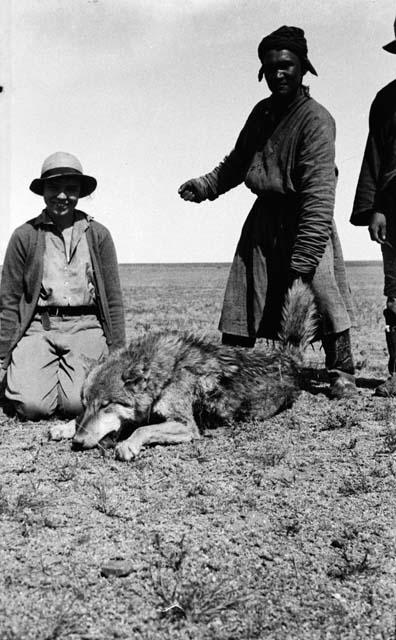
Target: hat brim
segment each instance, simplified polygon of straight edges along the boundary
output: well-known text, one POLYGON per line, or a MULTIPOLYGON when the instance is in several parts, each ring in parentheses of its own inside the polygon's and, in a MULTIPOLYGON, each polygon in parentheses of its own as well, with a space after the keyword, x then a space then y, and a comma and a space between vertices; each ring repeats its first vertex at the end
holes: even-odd
MULTIPOLYGON (((91 176, 85 175, 77 175, 81 181, 81 186, 80 190, 79 197, 80 198, 90 195, 95 190, 97 186, 97 182, 95 178, 91 176)), ((37 178, 33 180, 29 187, 32 192, 38 195, 43 196, 44 186, 45 181, 71 174, 58 173, 60 174, 51 175, 51 177, 42 179, 43 178, 37 178)))
POLYGON ((396 54, 396 39, 386 45, 383 46, 383 49, 388 52, 394 54, 396 54))

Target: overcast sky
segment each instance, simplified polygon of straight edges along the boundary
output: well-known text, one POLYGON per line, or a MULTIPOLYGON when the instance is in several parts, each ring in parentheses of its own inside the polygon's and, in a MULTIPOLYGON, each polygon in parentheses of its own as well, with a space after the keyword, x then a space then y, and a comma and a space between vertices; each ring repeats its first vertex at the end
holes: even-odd
POLYGON ((32 179, 39 176, 43 159, 57 149, 78 155, 86 172, 98 178, 98 188, 91 198, 80 200, 79 206, 111 229, 120 262, 184 262, 231 261, 240 230, 255 197, 242 185, 212 203, 197 205, 182 202, 177 193, 178 186, 187 179, 211 170, 231 148, 252 107, 268 93, 265 83, 258 83, 257 45, 263 36, 284 24, 305 28, 310 58, 320 77, 306 76, 313 97, 329 109, 337 122, 337 162, 340 172, 337 195, 336 218, 346 259, 380 259, 379 249, 369 241, 367 230, 354 228, 348 222, 367 132, 368 108, 377 91, 396 77, 396 57, 382 50, 382 46, 394 38, 393 25, 396 9, 394 0, 168 0, 1 0, 0 83, 5 87, 0 96, 1 139, 0 178, 0 202, 3 220, 0 259, 13 228, 42 211, 42 200, 27 189, 32 179))

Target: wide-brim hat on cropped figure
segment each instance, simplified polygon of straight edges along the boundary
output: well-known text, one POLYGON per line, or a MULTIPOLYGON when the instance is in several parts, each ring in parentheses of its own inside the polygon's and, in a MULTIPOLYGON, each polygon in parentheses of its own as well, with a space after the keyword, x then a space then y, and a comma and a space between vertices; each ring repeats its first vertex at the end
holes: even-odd
POLYGON ((37 195, 43 195, 44 184, 45 180, 67 176, 79 176, 81 185, 79 197, 84 197, 90 195, 96 188, 97 182, 94 177, 84 174, 82 166, 77 157, 67 152, 55 152, 46 158, 42 166, 40 178, 34 179, 30 185, 30 190, 37 195))
MULTIPOLYGON (((393 54, 396 54, 396 39, 389 43, 383 46, 383 49, 393 54)), ((396 18, 394 24, 394 28, 395 38, 396 38, 396 18)))

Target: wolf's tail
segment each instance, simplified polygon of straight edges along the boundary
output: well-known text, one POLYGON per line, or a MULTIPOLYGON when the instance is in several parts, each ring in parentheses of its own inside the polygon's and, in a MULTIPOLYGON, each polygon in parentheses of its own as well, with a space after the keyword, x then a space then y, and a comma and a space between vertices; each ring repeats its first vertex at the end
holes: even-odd
POLYGON ((294 281, 291 288, 287 292, 282 311, 281 326, 279 337, 280 341, 283 346, 294 346, 301 352, 314 340, 318 329, 318 315, 313 293, 309 285, 304 284, 301 279, 294 281))

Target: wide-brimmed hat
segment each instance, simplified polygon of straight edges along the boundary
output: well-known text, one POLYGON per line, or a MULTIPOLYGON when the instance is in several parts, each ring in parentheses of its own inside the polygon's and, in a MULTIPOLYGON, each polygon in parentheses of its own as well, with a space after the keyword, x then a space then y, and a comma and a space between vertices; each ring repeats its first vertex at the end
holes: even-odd
POLYGON ((30 185, 30 190, 37 195, 43 195, 44 180, 66 176, 79 176, 81 183, 81 187, 79 197, 83 197, 91 194, 96 188, 97 182, 94 177, 84 174, 82 166, 78 158, 71 154, 66 152, 55 152, 45 159, 42 166, 40 178, 34 179, 30 185))
MULTIPOLYGON (((280 50, 285 49, 293 52, 300 58, 304 72, 308 71, 317 76, 316 70, 308 58, 308 51, 307 42, 305 38, 304 30, 298 27, 291 27, 285 25, 263 38, 258 47, 258 56, 262 64, 266 52, 272 49, 280 50)), ((262 66, 259 71, 259 80, 260 82, 264 74, 264 70, 262 66)))
MULTIPOLYGON (((393 54, 396 54, 396 39, 383 46, 383 49, 393 54)), ((394 28, 395 38, 396 36, 396 18, 394 24, 394 28)))

